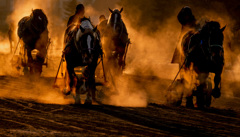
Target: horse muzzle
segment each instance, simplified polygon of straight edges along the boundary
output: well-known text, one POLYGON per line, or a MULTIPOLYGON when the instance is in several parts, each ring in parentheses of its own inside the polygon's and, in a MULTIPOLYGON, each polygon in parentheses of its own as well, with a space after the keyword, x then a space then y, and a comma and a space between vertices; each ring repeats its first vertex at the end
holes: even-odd
POLYGON ((37 60, 38 57, 40 57, 40 53, 39 50, 35 49, 31 51, 31 55, 33 59, 33 60, 37 60))
POLYGON ((91 64, 93 61, 93 57, 89 56, 91 57, 87 56, 84 56, 82 62, 83 60, 83 64, 91 64))

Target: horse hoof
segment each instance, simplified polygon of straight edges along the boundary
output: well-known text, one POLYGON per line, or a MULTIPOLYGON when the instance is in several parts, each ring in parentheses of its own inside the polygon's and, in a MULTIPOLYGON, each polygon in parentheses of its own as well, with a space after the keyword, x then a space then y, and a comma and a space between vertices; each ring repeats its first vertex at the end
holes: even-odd
POLYGON ((189 102, 187 103, 186 104, 186 108, 194 108, 194 104, 189 102))
POLYGON ((88 98, 85 100, 84 106, 85 105, 92 105, 92 99, 88 98))
POLYGON ((219 98, 221 95, 220 89, 218 88, 214 88, 212 92, 212 96, 215 98, 219 98))
POLYGON ((71 93, 71 90, 67 91, 67 89, 63 89, 62 93, 67 96, 68 95, 72 94, 71 93))
POLYGON ((187 99, 186 103, 186 107, 189 108, 194 108, 193 100, 192 97, 188 97, 185 99, 187 99))
POLYGON ((85 101, 84 105, 92 105, 92 101, 85 101))
POLYGON ((75 105, 81 105, 81 101, 75 101, 75 105))

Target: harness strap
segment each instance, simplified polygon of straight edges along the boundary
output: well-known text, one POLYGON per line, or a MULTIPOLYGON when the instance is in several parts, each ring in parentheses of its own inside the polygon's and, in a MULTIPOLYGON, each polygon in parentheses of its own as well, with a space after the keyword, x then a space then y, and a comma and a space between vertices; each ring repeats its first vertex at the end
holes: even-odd
POLYGON ((214 45, 210 45, 210 47, 218 47, 222 49, 223 49, 223 46, 222 45, 212 44, 214 45))
POLYGON ((123 23, 121 20, 121 24, 122 28, 121 26, 121 32, 119 36, 119 39, 121 37, 123 32, 123 26, 124 28, 123 23))

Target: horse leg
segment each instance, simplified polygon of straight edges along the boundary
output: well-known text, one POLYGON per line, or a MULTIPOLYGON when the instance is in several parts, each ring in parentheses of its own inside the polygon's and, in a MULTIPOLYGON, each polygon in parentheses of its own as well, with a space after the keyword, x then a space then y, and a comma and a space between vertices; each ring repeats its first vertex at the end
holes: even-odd
POLYGON ((221 95, 220 87, 218 86, 220 86, 221 78, 221 73, 215 73, 214 82, 214 86, 215 84, 214 88, 212 92, 212 96, 215 98, 219 98, 221 95))
POLYGON ((189 108, 194 108, 193 101, 193 95, 190 95, 186 97, 186 107, 189 108))
MULTIPOLYGON (((81 88, 80 90, 80 84, 79 86, 78 81, 77 79, 76 86, 76 91, 75 100, 75 104, 81 104, 80 92, 81 88)), ((84 83, 83 82, 83 84, 84 84, 84 83)))
POLYGON ((87 105, 91 105, 92 103, 92 92, 91 87, 89 81, 87 81, 87 86, 88 90, 87 95, 85 101, 85 103, 83 104, 87 105))
POLYGON ((87 67, 83 73, 86 77, 87 76, 88 79, 87 80, 85 84, 86 84, 87 90, 87 95, 85 101, 85 103, 83 104, 90 105, 92 104, 92 96, 91 83, 91 79, 90 68, 88 65, 87 67))
MULTIPOLYGON (((189 92, 185 92, 187 93, 186 96, 186 107, 189 108, 194 108, 193 99, 193 91, 189 92)), ((181 80, 181 84, 183 85, 183 89, 188 91, 189 87, 188 89, 189 85, 189 84, 185 78, 184 75, 183 76, 181 80)), ((181 73, 183 74, 183 72, 181 73)))
POLYGON ((119 56, 118 64, 120 68, 120 71, 124 70, 125 66, 125 60, 123 60, 124 58, 123 59, 124 53, 120 53, 119 56))
POLYGON ((70 95, 72 91, 74 84, 74 75, 73 77, 74 73, 74 67, 73 67, 69 65, 68 64, 67 62, 67 73, 66 78, 67 76, 67 82, 68 88, 64 89, 64 92, 62 92, 66 95, 70 95))
POLYGON ((90 80, 90 93, 91 91, 93 101, 97 102, 96 101, 96 94, 95 93, 96 91, 95 78, 93 75, 90 80))
POLYGON ((205 84, 200 84, 197 88, 197 92, 196 97, 197 101, 196 104, 197 102, 197 107, 200 108, 204 108, 205 103, 204 102, 204 90, 205 84))
POLYGON ((201 73, 197 75, 199 76, 198 77, 200 85, 197 87, 197 95, 196 93, 197 101, 197 107, 200 108, 204 108, 205 104, 205 101, 204 96, 205 92, 204 91, 207 85, 206 86, 207 79, 209 74, 207 73, 201 73))
POLYGON ((96 61, 92 61, 96 63, 94 63, 90 65, 86 68, 86 72, 87 70, 89 75, 88 79, 87 84, 89 88, 87 95, 86 101, 84 102, 88 101, 88 103, 92 104, 92 101, 95 101, 96 103, 96 97, 95 92, 96 92, 95 77, 95 71, 97 66, 96 62, 97 64, 97 59, 96 61))
POLYGON ((89 89, 87 93, 87 98, 86 96, 85 104, 90 105, 92 104, 92 101, 96 101, 95 94, 95 83, 93 83, 93 79, 91 77, 88 81, 88 89, 89 89))

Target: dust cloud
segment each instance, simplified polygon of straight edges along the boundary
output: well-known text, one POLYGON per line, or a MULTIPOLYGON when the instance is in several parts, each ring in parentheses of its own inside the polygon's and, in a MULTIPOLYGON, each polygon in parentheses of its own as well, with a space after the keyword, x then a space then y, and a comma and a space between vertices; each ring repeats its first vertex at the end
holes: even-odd
MULTIPOLYGON (((228 8, 234 6, 226 2, 201 0, 192 2, 188 0, 182 0, 178 1, 172 0, 171 1, 145 0, 140 1, 138 0, 121 0, 111 1, 107 0, 103 2, 97 0, 94 4, 90 4, 87 2, 83 2, 86 6, 86 17, 90 16, 94 25, 98 25, 98 17, 103 14, 108 18, 109 14, 108 7, 112 9, 123 7, 122 17, 128 31, 131 44, 129 47, 126 62, 126 69, 124 72, 124 76, 115 78, 116 83, 117 93, 111 95, 106 102, 112 105, 122 106, 145 107, 153 98, 159 102, 166 102, 166 95, 169 94, 166 90, 171 81, 175 76, 178 70, 178 64, 170 64, 174 50, 181 41, 179 39, 181 32, 181 26, 177 20, 177 15, 181 8, 185 6, 190 6, 197 20, 206 19, 219 21, 222 27, 228 25, 224 33, 225 37, 224 45, 225 51, 225 70, 223 75, 223 79, 229 79, 232 81, 240 81, 240 75, 238 71, 240 67, 240 56, 233 52, 231 47, 237 47, 238 44, 232 42, 234 34, 232 29, 236 23, 236 21, 228 8), (135 79, 130 78, 127 76, 140 77, 135 79), (230 56, 234 53, 235 56, 230 56)), ((49 11, 49 7, 42 2, 37 0, 31 0, 27 1, 23 4, 20 0, 17 0, 15 9, 8 19, 9 22, 14 22, 15 30, 16 31, 17 23, 22 17, 30 15, 31 9, 40 8, 46 13, 49 23, 48 27, 50 32, 50 36, 52 40, 52 46, 50 50, 50 54, 52 58, 49 59, 49 63, 50 69, 45 70, 49 72, 48 75, 54 76, 59 62, 58 60, 61 55, 63 33, 65 29, 65 22, 59 19, 56 15, 49 11), (59 58, 53 58, 53 56, 59 56, 59 58), (61 24, 57 26, 57 28, 55 24, 61 24)), ((50 95, 51 92, 42 92, 48 94, 45 96, 41 96, 48 100, 52 100, 52 96, 58 96, 58 94, 50 95)), ((234 96, 235 90, 233 91, 228 89, 224 94, 234 96)), ((225 89, 229 88, 228 84, 226 84, 225 89)), ((240 4, 237 0, 234 2, 240 4)))
POLYGON ((74 103, 72 99, 71 98, 67 98, 62 95, 62 92, 52 88, 50 83, 52 83, 52 81, 44 79, 38 78, 38 79, 31 77, 1 77, 1 81, 3 79, 8 82, 4 82, 1 84, 2 86, 0 94, 0 97, 3 98, 19 99, 28 100, 32 100, 40 103, 55 104, 72 104, 74 103))
MULTIPOLYGON (((166 102, 165 94, 166 94, 165 87, 162 89, 159 88, 159 80, 151 81, 152 77, 157 77, 160 79, 167 79, 169 80, 174 78, 178 70, 178 65, 170 64, 172 55, 176 44, 175 38, 178 37, 177 28, 175 24, 175 17, 165 20, 167 25, 163 26, 156 26, 157 32, 153 33, 145 27, 143 27, 140 29, 136 29, 132 28, 130 23, 128 19, 124 18, 123 19, 127 27, 131 41, 132 44, 130 45, 128 50, 126 62, 126 68, 123 75, 139 76, 140 82, 130 78, 127 80, 124 76, 116 80, 119 84, 115 86, 119 90, 117 95, 111 96, 110 104, 118 105, 123 106, 138 106, 145 107, 149 102, 153 102, 153 100, 149 99, 149 96, 154 96, 150 94, 155 94, 155 99, 154 102, 166 102), (143 77, 148 77, 145 79, 141 78, 143 77), (150 79, 151 83, 148 82, 150 79)), ((123 12, 123 18, 124 17, 124 11, 123 12)))
MULTIPOLYGON (((56 69, 60 59, 63 45, 63 36, 65 29, 65 22, 58 15, 53 5, 58 0, 53 0, 44 2, 37 0, 16 0, 14 4, 14 9, 12 13, 8 16, 6 22, 12 26, 13 36, 14 38, 13 53, 10 53, 9 39, 7 35, 3 38, 1 38, 1 54, 5 54, 5 56, 1 56, 0 61, 1 66, 0 73, 2 75, 10 75, 11 80, 3 86, 9 87, 11 89, 7 90, 1 91, 0 97, 17 98, 28 99, 43 103, 63 104, 67 104, 71 103, 71 99, 65 99, 61 92, 57 90, 52 88, 53 81, 48 82, 44 82, 44 80, 34 81, 36 80, 29 78, 31 77, 22 78, 22 73, 23 75, 22 69, 18 69, 16 68, 18 64, 19 47, 23 45, 20 43, 16 49, 18 39, 17 32, 18 23, 20 19, 31 14, 32 10, 37 9, 42 9, 47 16, 49 22, 48 27, 49 32, 49 36, 51 39, 51 44, 49 48, 48 55, 48 69, 44 65, 43 71, 44 71, 43 75, 48 76, 52 76, 56 74, 56 69), (12 85, 12 80, 18 84, 16 85, 12 85), (20 81, 20 82, 15 81, 14 77, 20 81), (16 87, 12 90, 11 87, 16 87)), ((39 40, 38 43, 42 43, 39 40)))
MULTIPOLYGON (((181 26, 177 19, 177 15, 181 8, 185 6, 189 6, 191 7, 196 18, 200 23, 204 23, 205 20, 208 21, 214 20, 219 22, 222 27, 227 26, 224 32, 225 40, 224 38, 225 64, 223 75, 222 94, 225 97, 232 97, 239 94, 236 89, 238 85, 229 84, 229 82, 235 81, 239 81, 239 55, 233 52, 233 48, 238 48, 238 44, 234 43, 233 38, 234 37, 233 29, 237 19, 233 16, 230 11, 234 6, 230 5, 228 1, 195 1, 193 2, 185 0, 179 1, 159 1, 155 0, 147 1, 131 1, 123 0, 119 3, 124 8, 123 15, 123 19, 127 27, 132 44, 130 45, 127 57, 127 66, 124 73, 126 74, 142 76, 156 76, 160 79, 168 79, 172 81, 178 70, 178 64, 170 64, 174 50, 181 42, 180 36, 181 34, 181 26), (235 57, 232 54, 234 53, 235 57)), ((166 88, 172 82, 168 82, 164 88, 159 88, 160 83, 152 81, 151 86, 145 86, 146 89, 142 89, 146 96, 157 96, 157 100, 161 102, 166 102, 166 96, 174 93, 177 99, 180 95, 178 91, 183 92, 180 86, 176 91, 167 92, 166 88)), ((141 83, 135 83, 136 87, 141 87, 141 83)), ((233 1, 236 5, 240 5, 238 1, 233 1)), ((187 89, 185 94, 189 94, 187 89)), ((193 82, 190 78, 189 83, 193 82)))

